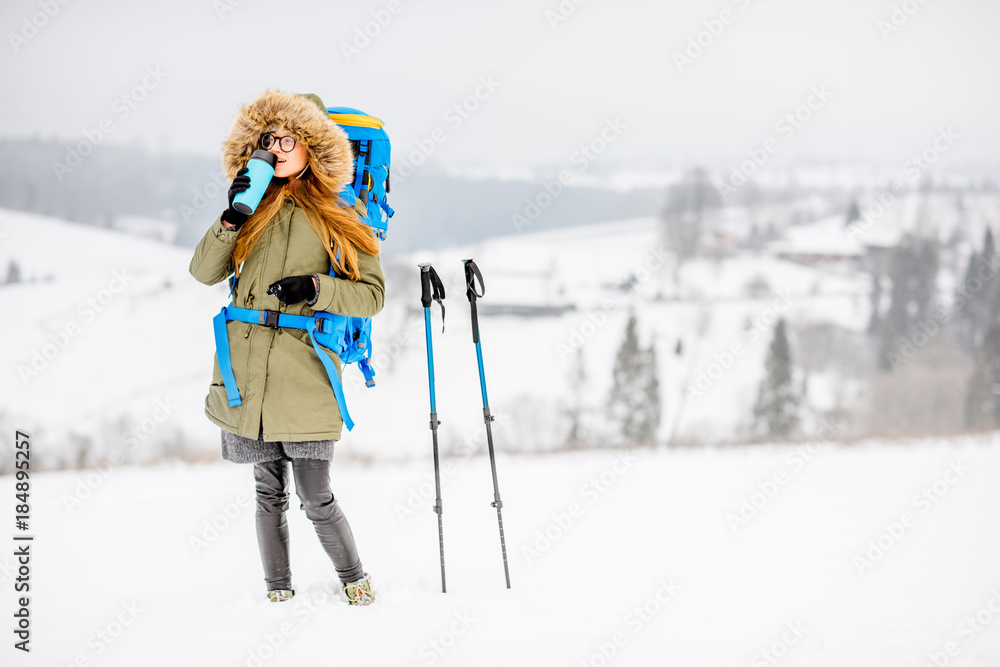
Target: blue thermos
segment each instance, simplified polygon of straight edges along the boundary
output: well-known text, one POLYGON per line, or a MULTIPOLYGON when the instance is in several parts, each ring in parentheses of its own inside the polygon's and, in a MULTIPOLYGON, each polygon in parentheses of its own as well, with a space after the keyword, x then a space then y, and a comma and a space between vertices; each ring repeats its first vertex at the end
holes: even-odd
POLYGON ((277 157, 274 153, 261 149, 257 149, 252 154, 247 164, 250 187, 234 197, 233 202, 233 208, 237 211, 246 215, 252 214, 260 202, 274 174, 277 157))

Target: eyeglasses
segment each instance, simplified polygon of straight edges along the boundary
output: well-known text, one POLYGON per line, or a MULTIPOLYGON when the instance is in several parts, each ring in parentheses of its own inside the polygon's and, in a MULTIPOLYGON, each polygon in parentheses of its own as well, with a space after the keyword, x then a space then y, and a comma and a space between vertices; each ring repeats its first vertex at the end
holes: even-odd
POLYGON ((287 153, 292 151, 296 144, 295 138, 291 136, 276 137, 269 133, 261 135, 260 145, 265 150, 269 150, 277 143, 281 151, 287 153))

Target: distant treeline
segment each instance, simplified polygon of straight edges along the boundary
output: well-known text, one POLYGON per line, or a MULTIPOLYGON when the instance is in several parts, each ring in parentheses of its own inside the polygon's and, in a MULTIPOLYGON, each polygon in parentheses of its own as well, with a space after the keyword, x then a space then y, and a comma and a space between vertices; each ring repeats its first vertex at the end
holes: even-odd
MULTIPOLYGON (((0 140, 0 207, 37 213, 86 224, 110 227, 117 216, 141 216, 179 223, 178 245, 193 246, 226 203, 227 183, 217 159, 201 156, 152 154, 140 148, 109 145, 94 146, 36 139, 19 140, 0 140)), ((456 178, 430 164, 391 185, 390 202, 397 212, 391 223, 386 250, 404 251, 474 242, 484 238, 657 214, 663 210, 668 193, 662 188, 644 188, 625 193, 602 188, 562 187, 554 180, 538 182, 456 178)))

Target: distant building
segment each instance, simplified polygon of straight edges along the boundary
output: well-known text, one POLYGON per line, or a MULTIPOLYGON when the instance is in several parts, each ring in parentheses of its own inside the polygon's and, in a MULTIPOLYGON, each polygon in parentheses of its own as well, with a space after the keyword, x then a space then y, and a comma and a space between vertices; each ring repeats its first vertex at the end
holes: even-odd
POLYGON ((899 234, 898 230, 887 225, 852 230, 844 224, 843 216, 837 215, 813 223, 789 227, 783 230, 781 238, 768 244, 767 250, 776 257, 809 266, 826 265, 855 265, 861 268, 878 264, 887 251, 897 243, 899 234))
POLYGON ((781 238, 768 244, 767 250, 778 258, 806 265, 858 263, 866 253, 865 249, 861 241, 847 233, 842 216, 833 216, 813 223, 788 227, 782 233, 781 238))

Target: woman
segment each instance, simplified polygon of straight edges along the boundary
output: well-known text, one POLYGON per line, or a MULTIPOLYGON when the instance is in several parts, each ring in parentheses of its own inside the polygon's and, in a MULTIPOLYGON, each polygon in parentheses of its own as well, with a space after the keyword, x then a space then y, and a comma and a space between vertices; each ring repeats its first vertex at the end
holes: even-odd
MULTIPOLYGON (((320 98, 268 91, 239 111, 223 148, 222 163, 230 180, 229 207, 211 226, 195 251, 189 270, 198 281, 212 286, 236 272, 233 306, 309 316, 317 310, 358 317, 372 317, 383 307, 384 281, 378 258, 378 243, 371 229, 337 201, 342 186, 353 181, 353 156, 346 134, 330 119, 320 98), (274 177, 256 211, 248 217, 231 208, 234 196, 248 187, 245 166, 253 151, 262 147, 278 156, 274 177), (331 262, 338 258, 338 278, 328 275, 331 262)), ((369 604, 374 600, 369 576, 363 570, 351 529, 329 487, 329 469, 335 442, 341 437, 342 421, 328 376, 305 330, 229 321, 227 327, 232 368, 243 404, 231 408, 217 359, 206 403, 206 416, 222 429, 222 458, 237 463, 253 463, 256 494, 256 531, 269 599, 274 603, 293 597, 285 514, 288 504, 288 461, 291 466, 298 498, 336 569, 350 604, 369 604)), ((332 355, 339 371, 340 359, 332 355)))

